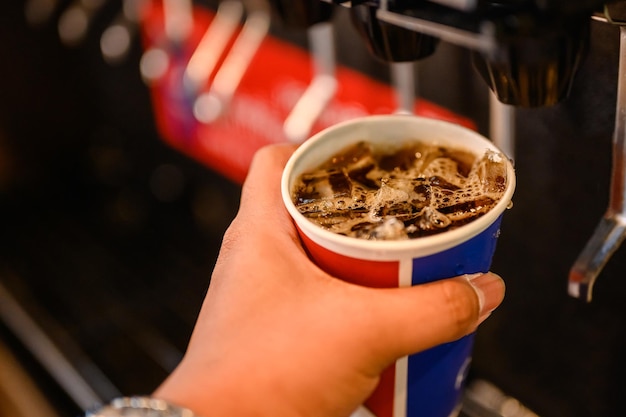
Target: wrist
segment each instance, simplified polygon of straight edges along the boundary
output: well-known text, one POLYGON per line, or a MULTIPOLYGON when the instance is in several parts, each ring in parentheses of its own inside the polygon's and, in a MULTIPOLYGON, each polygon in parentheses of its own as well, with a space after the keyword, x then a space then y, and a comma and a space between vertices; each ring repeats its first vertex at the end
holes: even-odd
POLYGON ((169 403, 178 405, 194 411, 197 416, 214 416, 249 415, 249 413, 244 413, 237 409, 237 399, 240 394, 234 386, 229 374, 222 374, 217 366, 209 366, 201 361, 197 363, 186 357, 159 387, 152 393, 152 397, 164 400, 169 403))
POLYGON ((281 401, 275 401, 276 396, 284 392, 282 387, 276 385, 273 377, 262 372, 253 371, 254 367, 223 360, 231 365, 223 366, 224 363, 212 366, 201 361, 195 362, 184 359, 177 369, 153 392, 153 397, 163 399, 173 404, 177 404, 192 409, 198 416, 267 416, 278 417, 287 416, 292 417, 302 415, 289 407, 290 402, 281 395, 281 401))

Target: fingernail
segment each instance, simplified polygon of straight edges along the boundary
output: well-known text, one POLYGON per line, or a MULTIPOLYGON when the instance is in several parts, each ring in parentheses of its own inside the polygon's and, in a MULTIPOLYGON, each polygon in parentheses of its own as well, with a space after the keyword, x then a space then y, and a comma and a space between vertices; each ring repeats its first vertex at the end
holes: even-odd
POLYGON ((480 312, 479 316, 481 322, 501 303, 504 297, 505 285, 501 277, 492 273, 481 273, 477 274, 465 275, 468 281, 474 289, 478 297, 479 301, 480 312))

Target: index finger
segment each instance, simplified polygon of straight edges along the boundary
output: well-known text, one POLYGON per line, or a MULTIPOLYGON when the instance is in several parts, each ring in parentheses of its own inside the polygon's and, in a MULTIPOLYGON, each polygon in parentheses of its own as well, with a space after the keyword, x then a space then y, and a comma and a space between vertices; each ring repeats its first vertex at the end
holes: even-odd
POLYGON ((263 226, 275 227, 286 224, 287 220, 291 224, 290 219, 282 199, 280 186, 283 169, 291 155, 298 146, 291 144, 278 144, 264 147, 257 151, 251 163, 249 172, 243 185, 238 220, 246 222, 257 221, 255 228, 263 226), (262 219, 260 222, 254 219, 262 219))

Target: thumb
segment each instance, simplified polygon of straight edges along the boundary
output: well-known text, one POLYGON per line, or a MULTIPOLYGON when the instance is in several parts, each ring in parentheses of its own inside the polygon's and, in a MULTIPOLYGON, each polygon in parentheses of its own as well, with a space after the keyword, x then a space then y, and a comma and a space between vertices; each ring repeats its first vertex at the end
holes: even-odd
POLYGON ((391 361, 403 356, 425 350, 440 344, 456 340, 474 331, 503 300, 505 289, 504 281, 497 275, 492 273, 468 275, 405 288, 400 288, 377 290, 368 301, 370 310, 374 314, 376 326, 375 333, 379 341, 382 354, 391 361), (389 340, 396 341, 392 345, 389 340))

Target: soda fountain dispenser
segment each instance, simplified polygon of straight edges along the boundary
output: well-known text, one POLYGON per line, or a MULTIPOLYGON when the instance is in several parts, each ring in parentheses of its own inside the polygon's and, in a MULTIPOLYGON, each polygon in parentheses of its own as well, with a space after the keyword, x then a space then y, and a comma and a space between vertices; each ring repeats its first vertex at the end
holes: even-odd
MULTIPOLYGON (((559 1, 514 0, 510 1, 418 1, 383 0, 351 6, 357 27, 376 57, 392 62, 406 60, 407 54, 414 53, 413 59, 420 59, 432 54, 438 38, 472 49, 475 68, 492 91, 496 99, 508 107, 497 107, 501 105, 492 100, 492 132, 495 140, 512 158, 514 154, 513 145, 514 114, 510 106, 532 108, 556 105, 567 98, 589 46, 590 26, 592 17, 620 26, 621 39, 624 43, 624 2, 613 2, 605 5, 603 0, 559 1), (366 19, 377 24, 363 25, 366 19), (410 32, 421 34, 411 37, 410 32)), ((620 60, 613 152, 613 169, 609 207, 594 234, 575 263, 570 273, 568 291, 571 296, 591 301, 592 287, 602 268, 626 237, 624 200, 626 177, 624 168, 626 151, 623 74, 626 66, 620 60)), ((623 51, 619 56, 625 60, 623 51)))

